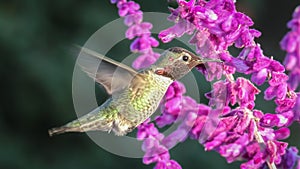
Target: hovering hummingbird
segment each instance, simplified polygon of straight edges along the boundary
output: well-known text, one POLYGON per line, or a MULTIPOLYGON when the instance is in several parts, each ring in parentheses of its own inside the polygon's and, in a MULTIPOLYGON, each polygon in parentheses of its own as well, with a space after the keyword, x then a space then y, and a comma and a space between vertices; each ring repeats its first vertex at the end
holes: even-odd
POLYGON ((153 114, 159 105, 170 84, 175 80, 179 79, 192 70, 195 66, 202 65, 207 62, 222 62, 217 59, 205 59, 197 56, 188 50, 178 47, 174 47, 167 50, 162 53, 159 60, 149 68, 139 71, 134 70, 128 66, 113 60, 86 48, 81 48, 81 52, 87 55, 93 63, 97 62, 101 62, 99 67, 91 66, 87 65, 81 66, 83 71, 106 89, 107 93, 112 96, 100 106, 97 110, 87 114, 58 128, 53 128, 48 131, 50 136, 67 132, 82 132, 99 130, 108 132, 113 131, 116 135, 121 136, 130 132, 153 114))

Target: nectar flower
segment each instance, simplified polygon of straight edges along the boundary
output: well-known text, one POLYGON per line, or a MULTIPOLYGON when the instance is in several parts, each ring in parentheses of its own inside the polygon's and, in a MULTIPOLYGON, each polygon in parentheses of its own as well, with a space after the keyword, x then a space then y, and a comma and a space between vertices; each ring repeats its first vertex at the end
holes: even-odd
POLYGON ((170 155, 167 148, 162 144, 161 143, 161 142, 164 137, 164 135, 159 132, 155 127, 153 123, 149 123, 150 121, 149 119, 144 122, 138 126, 138 130, 137 137, 140 140, 144 140, 142 147, 142 149, 145 153, 144 157, 143 158, 143 163, 146 164, 156 163, 155 169, 181 169, 181 166, 175 161, 170 159, 170 155))
POLYGON ((300 21, 299 23, 300 17, 300 6, 298 6, 295 10, 293 15, 293 19, 292 20, 288 22, 287 26, 291 29, 291 31, 287 33, 280 43, 282 49, 287 51, 287 55, 284 61, 284 65, 286 66, 286 69, 290 71, 290 75, 289 84, 292 90, 298 89, 297 88, 300 83, 300 32, 300 21))
MULTIPOLYGON (((204 58, 220 58, 224 63, 210 63, 196 67, 199 71, 206 75, 208 80, 219 79, 224 75, 226 80, 220 80, 213 83, 211 92, 205 94, 209 101, 209 106, 199 103, 185 95, 185 88, 183 84, 175 82, 170 86, 161 104, 161 114, 155 118, 156 125, 160 128, 176 123, 177 127, 174 131, 165 136, 149 120, 138 126, 137 138, 144 141, 141 149, 146 153, 143 159, 144 164, 156 163, 155 169, 181 168, 179 164, 170 158, 169 149, 189 138, 197 140, 208 151, 214 150, 226 159, 228 163, 240 160, 246 160, 240 165, 241 169, 256 168, 266 168, 275 169, 279 167, 286 169, 293 168, 299 160, 298 151, 295 147, 288 148, 288 143, 280 141, 289 137, 290 133, 289 127, 293 121, 300 121, 300 95, 294 91, 298 86, 300 81, 300 28, 300 6, 294 11, 293 19, 287 24, 292 31, 286 35, 281 42, 281 47, 288 52, 284 65, 270 57, 264 55, 261 46, 253 40, 262 34, 250 26, 254 24, 250 17, 236 10, 235 0, 212 0, 208 1, 202 0, 177 0, 178 8, 170 9, 171 13, 169 20, 175 22, 173 26, 161 31, 158 36, 163 43, 171 42, 175 38, 180 37, 185 34, 192 35, 189 43, 196 46, 196 52, 204 58), (268 83, 267 89, 263 91, 265 100, 268 101, 273 99, 277 106, 273 113, 268 113, 255 109, 256 95, 261 92, 255 85, 260 86, 266 82, 268 83), (232 56, 229 51, 229 47, 240 48, 241 52, 236 56, 232 56), (236 72, 242 73, 251 76, 251 81, 241 77, 233 78, 236 72), (284 73, 286 69, 291 72, 289 76, 284 73)), ((154 63, 159 56, 151 48, 158 46, 158 42, 152 37, 150 31, 152 27, 151 23, 142 22, 143 17, 138 4, 132 1, 122 0, 112 0, 111 3, 117 3, 120 16, 125 17, 124 23, 129 27, 126 33, 126 37, 133 40, 130 49, 141 54, 133 63, 134 68, 142 68, 154 63)))
POLYGON ((148 22, 142 22, 143 18, 143 13, 140 9, 140 5, 137 3, 133 1, 121 0, 111 0, 111 3, 116 3, 118 8, 119 16, 124 17, 124 23, 129 27, 126 32, 125 34, 126 38, 130 39, 130 40, 134 39, 134 40, 130 46, 131 51, 135 53, 140 53, 141 55, 133 62, 132 66, 137 69, 145 68, 148 67, 156 61, 160 55, 152 50, 152 47, 157 47, 159 44, 157 40, 155 38, 151 37, 151 33, 150 29, 152 28, 152 24, 148 22))

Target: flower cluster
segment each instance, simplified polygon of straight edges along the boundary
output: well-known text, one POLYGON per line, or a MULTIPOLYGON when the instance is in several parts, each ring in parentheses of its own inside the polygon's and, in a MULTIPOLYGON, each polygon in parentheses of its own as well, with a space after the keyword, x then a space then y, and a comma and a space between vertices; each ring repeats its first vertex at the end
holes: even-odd
MULTIPOLYGON (((181 83, 175 82, 170 86, 162 103, 161 110, 162 114, 154 119, 159 128, 175 123, 179 124, 177 128, 167 136, 160 133, 153 123, 145 122, 138 127, 138 139, 144 140, 142 149, 146 153, 144 159, 145 164, 156 162, 156 169, 169 168, 180 168, 178 163, 170 159, 168 149, 174 147, 178 142, 182 142, 189 138, 197 140, 203 145, 206 151, 215 150, 230 163, 239 160, 246 160, 241 166, 242 169, 253 168, 267 168, 274 169, 278 168, 291 169, 296 166, 299 159, 297 147, 288 147, 288 143, 282 141, 290 136, 289 126, 295 121, 300 121, 300 94, 295 92, 300 80, 300 28, 300 7, 296 9, 293 20, 287 25, 292 29, 281 42, 281 47, 288 52, 284 65, 270 57, 265 56, 260 46, 253 40, 261 35, 259 31, 250 28, 254 23, 248 16, 236 10, 234 0, 192 0, 188 1, 182 0, 177 0, 178 8, 172 10, 169 19, 174 22, 174 26, 160 32, 159 37, 162 42, 167 43, 186 34, 191 35, 190 43, 196 46, 196 52, 205 58, 219 58, 225 63, 210 63, 197 67, 199 71, 203 72, 209 81, 225 76, 225 80, 219 80, 213 83, 211 92, 205 94, 209 101, 209 105, 200 104, 188 96, 184 96, 185 88, 181 83), (268 86, 264 93, 265 101, 275 100, 276 109, 269 114, 255 108, 256 95, 261 92, 255 85, 259 86, 267 82, 268 86), (237 56, 232 56, 228 49, 231 45, 242 50, 237 56), (233 75, 237 72, 251 75, 251 81, 240 77, 235 79, 233 75), (290 77, 285 74, 285 68, 291 71, 290 77)), ((125 34, 129 39, 142 34, 150 35, 151 25, 138 23, 138 28, 131 26, 125 34)), ((124 16, 128 13, 133 14, 139 7, 125 7, 118 5, 121 12, 120 16, 124 16)), ((137 65, 144 65, 144 59, 139 58, 133 63, 137 65)), ((131 49, 144 50, 133 45, 132 44, 131 49)), ((122 5, 131 2, 117 1, 122 5)), ((148 39, 149 44, 153 41, 148 39)))
POLYGON ((148 119, 143 123, 138 126, 138 130, 137 137, 138 140, 144 140, 142 147, 142 149, 145 153, 143 160, 144 164, 146 164, 157 163, 155 167, 155 169, 181 169, 181 166, 175 161, 170 159, 170 155, 167 148, 161 143, 164 137, 164 135, 160 133, 159 132, 155 127, 153 123, 148 123, 151 121, 148 119))
MULTIPOLYGON (((190 0, 188 3, 184 0, 178 0, 179 8, 170 10, 172 13, 169 19, 175 21, 176 23, 174 26, 161 32, 159 38, 164 42, 170 42, 173 38, 182 36, 184 33, 193 34, 194 29, 201 30, 207 30, 209 33, 209 38, 211 42, 216 48, 218 51, 225 50, 235 42, 236 47, 248 46, 252 46, 254 37, 260 36, 260 32, 253 29, 248 28, 253 25, 252 20, 244 14, 236 11, 234 1, 230 0, 223 1, 217 0, 208 1, 201 0, 196 2, 195 0, 190 0)), ((201 48, 203 44, 196 46, 199 48, 201 48)))
POLYGON ((300 32, 300 6, 298 7, 297 7, 293 15, 293 19, 286 25, 291 29, 291 31, 287 33, 280 43, 281 46, 283 50, 287 51, 287 55, 284 61, 284 64, 287 70, 291 71, 289 77, 290 77, 289 82, 291 89, 294 90, 297 88, 300 83, 300 36, 299 38, 300 32))
POLYGON ((147 67, 155 62, 159 56, 159 54, 153 51, 151 47, 156 47, 160 44, 159 43, 155 38, 151 37, 151 33, 150 31, 152 27, 152 24, 148 22, 142 22, 143 20, 143 13, 140 9, 140 5, 132 1, 122 0, 111 0, 111 3, 116 3, 118 8, 119 16, 124 17, 124 23, 129 27, 126 32, 126 37, 130 40, 134 40, 131 45, 130 48, 132 52, 139 52, 141 55, 134 61, 133 66, 134 68, 138 69, 147 67))
MULTIPOLYGON (((282 49, 286 51, 287 53, 286 57, 284 61, 284 64, 287 70, 290 71, 288 83, 289 87, 293 90, 296 90, 300 83, 300 31, 300 6, 298 6, 295 11, 293 15, 293 19, 286 25, 291 29, 291 31, 287 33, 280 43, 282 49)), ((300 122, 300 93, 298 93, 297 96, 292 95, 294 96, 293 97, 297 98, 296 104, 294 107, 294 119, 299 122, 300 122)))
POLYGON ((165 102, 161 107, 161 111, 164 112, 162 115, 157 117, 156 119, 156 123, 159 127, 163 127, 170 124, 174 123, 178 117, 180 112, 181 112, 182 106, 181 102, 183 98, 183 94, 186 92, 185 89, 184 85, 182 83, 175 81, 177 82, 172 83, 168 89, 165 95, 165 102))
POLYGON ((207 112, 208 107, 199 109, 199 115, 194 127, 191 131, 192 137, 198 139, 204 146, 206 151, 213 150, 218 151, 220 155, 226 158, 229 163, 239 159, 246 159, 248 162, 242 164, 240 168, 263 168, 264 165, 278 165, 282 163, 281 157, 284 153, 288 143, 277 141, 287 138, 290 133, 288 128, 282 127, 287 125, 291 120, 290 114, 283 114, 279 115, 271 114, 263 114, 262 111, 254 109, 254 100, 259 91, 251 82, 243 78, 239 78, 235 81, 230 81, 226 80, 225 82, 220 81, 214 84, 213 91, 207 94, 207 97, 210 98, 210 105, 220 104, 222 102, 227 106, 217 109, 213 109, 207 112), (232 109, 227 105, 230 103, 240 105, 236 108, 232 109), (276 126, 276 127, 281 129, 275 130, 272 128, 276 126), (266 148, 260 148, 262 144, 266 148), (217 126, 213 126, 210 124, 217 124, 217 126), (203 140, 203 135, 207 137, 203 140), (211 114, 216 114, 213 116, 209 115, 211 114))
POLYGON ((163 139, 162 143, 169 149, 175 146, 177 143, 185 141, 189 137, 189 133, 193 126, 197 117, 198 107, 199 107, 197 102, 188 96, 184 96, 186 90, 183 84, 179 82, 175 81, 169 87, 165 96, 165 100, 162 107, 162 113, 160 116, 156 117, 155 121, 158 127, 163 127, 172 123, 179 123, 178 127, 171 133, 163 139))

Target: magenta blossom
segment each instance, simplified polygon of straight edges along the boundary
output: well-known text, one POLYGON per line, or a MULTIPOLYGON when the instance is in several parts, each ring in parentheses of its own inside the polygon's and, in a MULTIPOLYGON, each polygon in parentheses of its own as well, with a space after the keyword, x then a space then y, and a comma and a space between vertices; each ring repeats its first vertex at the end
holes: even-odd
MULTIPOLYGON (((295 9, 292 20, 286 25, 291 29, 291 31, 287 33, 280 43, 282 49, 286 51, 287 53, 286 58, 285 56, 284 64, 287 70, 290 72, 288 82, 289 87, 291 90, 295 90, 299 87, 300 81, 300 20, 300 6, 299 6, 295 9)), ((285 105, 287 105, 287 107, 292 107, 292 104, 294 104, 293 113, 294 111, 294 120, 300 122, 300 98, 299 89, 298 92, 299 93, 289 92, 289 98, 282 104, 281 109, 284 109, 285 105), (292 98, 294 101, 295 99, 295 103, 291 103, 292 98)))
MULTIPOLYGON (((270 57, 264 55, 262 47, 253 40, 262 34, 258 31, 250 27, 254 24, 250 17, 236 10, 235 0, 212 0, 208 1, 202 0, 177 0, 178 5, 177 9, 170 9, 171 14, 168 19, 175 23, 172 27, 162 30, 157 37, 165 44, 186 34, 191 35, 189 43, 195 45, 197 54, 205 58, 220 58, 224 63, 210 63, 198 66, 197 69, 204 74, 209 81, 217 79, 212 86, 212 90, 205 95, 209 100, 209 105, 201 104, 185 95, 185 86, 178 81, 171 84, 161 104, 161 115, 157 116, 152 124, 149 120, 138 126, 137 138, 144 141, 141 149, 146 153, 143 159, 144 164, 156 163, 155 169, 181 168, 179 164, 170 158, 169 149, 179 143, 191 138, 203 145, 206 151, 216 150, 229 163, 240 160, 244 160, 240 167, 244 169, 255 168, 259 169, 267 168, 274 169, 279 168, 290 169, 296 166, 299 160, 298 151, 295 147, 288 147, 288 143, 282 141, 290 136, 289 126, 295 121, 300 121, 300 94, 295 92, 300 82, 300 58, 300 33, 299 28, 300 10, 299 6, 295 11, 292 21, 287 26, 292 29, 284 38, 281 43, 282 48, 288 52, 284 65, 270 57), (273 100, 277 107, 273 112, 267 113, 257 109, 256 97, 260 92, 264 94, 264 100, 269 101, 273 100), (166 136, 160 133, 158 129, 173 124, 177 124, 176 129, 166 136), (229 52, 229 47, 239 48, 241 52, 236 57, 229 52), (235 78, 236 72, 242 73, 249 76, 251 80, 241 77, 235 78), (262 85, 267 82, 267 88, 262 91, 256 87, 262 85), (289 76, 285 74, 285 69, 291 72, 289 76), (155 122, 158 128, 154 126, 155 122)), ((153 52, 152 47, 158 46, 158 42, 152 37, 150 31, 152 27, 151 23, 142 22, 142 12, 139 5, 133 1, 115 0, 119 9, 119 15, 125 18, 125 24, 129 27, 126 33, 126 37, 133 40, 130 49, 134 52, 138 52, 142 54, 134 61, 133 66, 137 68, 145 67, 155 62, 159 55, 153 52)))
POLYGON ((215 110, 201 105, 201 109, 208 110, 198 114, 190 133, 192 138, 199 140, 201 144, 205 145, 206 150, 216 150, 230 162, 243 158, 249 161, 241 165, 241 168, 247 168, 251 167, 258 168, 266 166, 270 166, 273 168, 281 163, 282 157, 286 153, 287 143, 277 141, 289 137, 290 131, 287 127, 293 122, 295 114, 293 108, 296 103, 296 95, 293 91, 289 90, 288 83, 288 76, 284 74, 285 68, 277 61, 264 55, 260 45, 255 43, 254 38, 261 36, 258 31, 248 28, 254 24, 249 17, 236 11, 233 1, 229 0, 197 1, 191 0, 187 2, 183 0, 178 0, 179 8, 171 10, 171 15, 169 19, 175 22, 174 26, 163 31, 159 34, 159 38, 164 42, 169 42, 173 39, 181 36, 185 33, 190 34, 194 33, 189 43, 196 45, 197 52, 203 56, 213 58, 220 57, 226 64, 222 67, 215 65, 208 65, 209 69, 198 68, 209 76, 211 81, 213 77, 220 78, 223 73, 227 77, 226 81, 219 81, 213 84, 213 90, 206 95, 210 100, 210 105, 219 108, 215 110), (268 80, 270 86, 264 91, 266 100, 270 100, 274 98, 277 105, 276 112, 280 114, 265 114, 261 111, 255 110, 255 95, 260 92, 252 82, 258 85, 261 85, 268 80), (238 48, 243 48, 240 54, 236 57, 231 56, 227 49, 234 44, 238 48), (251 75, 251 81, 241 78, 234 79, 232 75, 236 71, 251 75), (256 144, 257 149, 246 156, 246 153, 256 144), (230 102, 232 106, 236 104, 239 106, 232 110, 228 107, 230 102), (261 150, 259 144, 263 144, 267 147, 261 150), (218 116, 225 117, 218 120, 218 116), (272 127, 278 127, 277 131, 272 127), (216 114, 216 116, 208 115, 210 114, 216 114), (208 140, 203 140, 204 136, 208 140))
POLYGON ((282 49, 286 51, 287 53, 286 57, 284 61, 284 65, 286 66, 286 69, 290 71, 290 75, 289 84, 291 88, 291 89, 295 90, 298 86, 300 83, 300 35, 300 6, 298 6, 295 11, 293 15, 293 19, 286 25, 291 29, 291 31, 287 33, 280 43, 282 49))
POLYGON ((124 23, 129 27, 126 32, 126 38, 130 39, 131 40, 135 38, 130 47, 131 51, 136 53, 140 53, 141 54, 133 64, 133 67, 137 69, 145 68, 149 66, 155 62, 158 58, 159 54, 153 51, 151 47, 157 47, 159 44, 157 40, 152 37, 151 38, 151 33, 150 31, 152 27, 152 24, 148 22, 142 22, 143 18, 143 14, 141 10, 140 9, 140 5, 133 1, 121 0, 111 0, 111 3, 116 3, 119 10, 119 16, 124 17, 124 23))
POLYGON ((181 166, 175 161, 170 159, 170 155, 167 148, 163 145, 162 146, 161 142, 164 137, 163 134, 159 133, 159 131, 155 128, 153 123, 149 123, 149 119, 143 123, 139 125, 138 129, 137 138, 140 140, 144 140, 142 147, 142 149, 145 153, 143 160, 144 164, 157 163, 154 168, 156 169, 181 169, 181 166))

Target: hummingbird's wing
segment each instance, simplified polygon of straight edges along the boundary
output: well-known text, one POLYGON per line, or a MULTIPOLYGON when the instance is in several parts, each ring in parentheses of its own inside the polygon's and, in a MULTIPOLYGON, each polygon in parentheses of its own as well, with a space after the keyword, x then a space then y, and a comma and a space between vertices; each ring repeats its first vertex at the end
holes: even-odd
POLYGON ((127 86, 128 86, 131 80, 138 72, 126 65, 106 57, 92 50, 83 47, 79 47, 81 50, 79 59, 78 63, 84 72, 98 83, 102 85, 106 90, 108 94, 112 95, 113 93, 121 90, 127 86))

